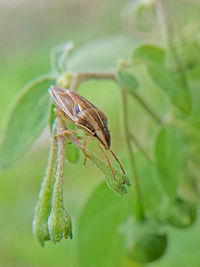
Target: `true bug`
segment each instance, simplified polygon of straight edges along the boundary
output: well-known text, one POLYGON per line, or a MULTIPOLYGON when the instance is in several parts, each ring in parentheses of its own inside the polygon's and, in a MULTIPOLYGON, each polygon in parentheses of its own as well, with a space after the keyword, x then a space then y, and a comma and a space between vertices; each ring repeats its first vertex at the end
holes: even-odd
MULTIPOLYGON (((49 92, 54 103, 56 107, 55 113, 59 116, 64 120, 68 120, 75 125, 77 129, 82 129, 85 134, 96 139, 105 149, 110 151, 113 156, 118 163, 123 173, 125 174, 124 170, 121 164, 116 156, 110 148, 111 142, 110 136, 110 132, 107 125, 107 119, 103 112, 101 111, 91 103, 83 97, 79 95, 79 94, 68 89, 61 88, 59 87, 53 86, 49 88, 49 92)), ((115 180, 115 175, 113 169, 109 160, 105 152, 101 148, 111 169, 114 178, 115 180)), ((73 130, 67 130, 65 132, 58 134, 61 135, 77 132, 73 130)))

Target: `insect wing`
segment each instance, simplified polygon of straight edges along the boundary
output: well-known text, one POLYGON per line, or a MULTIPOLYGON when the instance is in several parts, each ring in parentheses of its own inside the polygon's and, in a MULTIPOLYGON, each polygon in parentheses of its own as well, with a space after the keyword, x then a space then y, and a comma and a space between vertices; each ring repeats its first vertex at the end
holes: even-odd
POLYGON ((75 120, 75 105, 74 101, 69 94, 68 94, 66 89, 64 89, 52 86, 53 87, 49 88, 49 92, 52 98, 52 99, 56 106, 64 112, 70 120, 74 122, 75 120))
POLYGON ((78 94, 74 92, 69 90, 68 93, 74 101, 78 107, 79 111, 79 112, 83 112, 83 111, 93 108, 97 108, 94 105, 83 97, 78 94))

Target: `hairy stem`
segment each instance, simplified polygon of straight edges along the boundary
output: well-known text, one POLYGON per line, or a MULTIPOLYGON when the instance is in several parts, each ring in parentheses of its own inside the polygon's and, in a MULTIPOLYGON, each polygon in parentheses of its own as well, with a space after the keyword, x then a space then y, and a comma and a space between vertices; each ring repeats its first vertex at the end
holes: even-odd
POLYGON ((57 141, 54 137, 56 133, 56 126, 54 123, 51 140, 50 149, 46 173, 43 180, 37 204, 34 216, 33 225, 33 232, 38 241, 40 242, 41 246, 44 246, 44 242, 50 239, 47 223, 48 218, 51 210, 51 204, 53 191, 53 187, 55 180, 55 176, 54 178, 55 173, 56 161, 57 145, 57 141))
POLYGON ((82 82, 86 80, 93 79, 108 79, 115 80, 115 73, 113 72, 80 72, 76 74, 72 81, 72 83, 70 89, 70 90, 75 91, 77 91, 80 84, 82 82))
MULTIPOLYGON (((65 150, 65 136, 58 136, 57 139, 58 139, 57 162, 55 179, 55 183, 53 193, 52 208, 51 213, 48 220, 48 224, 51 237, 52 241, 56 243, 60 241, 63 237, 67 239, 69 237, 71 240, 72 236, 72 230, 71 219, 64 207, 63 194, 63 178, 64 172, 65 150)), ((62 120, 58 117, 55 122, 57 129, 57 134, 58 134, 64 130, 64 128, 60 122, 62 120)))

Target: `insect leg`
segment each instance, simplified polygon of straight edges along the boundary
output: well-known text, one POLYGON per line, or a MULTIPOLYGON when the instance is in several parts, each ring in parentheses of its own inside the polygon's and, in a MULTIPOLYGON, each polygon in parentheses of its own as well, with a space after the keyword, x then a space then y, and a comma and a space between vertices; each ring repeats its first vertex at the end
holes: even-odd
POLYGON ((69 135, 70 134, 77 133, 77 130, 73 130, 69 129, 70 130, 66 130, 59 133, 54 136, 56 138, 60 136, 69 135))
POLYGON ((125 175, 125 172, 119 160, 112 150, 110 148, 109 150, 119 165, 124 175, 125 175))
POLYGON ((86 140, 84 140, 83 143, 82 151, 84 155, 84 160, 83 165, 86 165, 87 160, 87 156, 85 152, 86 144, 86 140))
POLYGON ((69 123, 69 119, 68 121, 64 115, 64 113, 60 110, 61 109, 55 108, 54 111, 57 117, 58 116, 59 117, 64 121, 68 123, 69 123))
POLYGON ((106 158, 107 161, 112 173, 114 180, 116 180, 115 174, 113 170, 112 166, 105 152, 99 144, 97 143, 99 147, 103 153, 106 158))

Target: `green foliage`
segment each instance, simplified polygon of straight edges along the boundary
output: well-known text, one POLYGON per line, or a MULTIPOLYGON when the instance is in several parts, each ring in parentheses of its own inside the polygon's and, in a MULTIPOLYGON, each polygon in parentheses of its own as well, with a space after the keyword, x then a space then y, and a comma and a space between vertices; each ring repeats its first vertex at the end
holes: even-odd
POLYGON ((79 266, 97 266, 113 267, 111 266, 121 267, 123 258, 123 250, 122 237, 119 231, 119 226, 125 219, 129 215, 132 210, 132 200, 128 197, 122 198, 112 192, 102 183, 93 193, 85 207, 80 220, 78 238, 79 266), (115 255, 112 257, 109 255, 115 255))
POLYGON ((134 261, 142 263, 148 263, 154 261, 158 259, 162 256, 166 249, 167 243, 167 236, 165 235, 161 235, 149 233, 143 233, 138 241, 129 252, 128 254, 130 258, 134 261))
POLYGON ((89 154, 88 156, 89 158, 92 162, 95 165, 103 172, 105 176, 105 180, 108 186, 116 192, 120 194, 121 195, 123 195, 127 193, 126 185, 129 186, 131 186, 131 184, 128 178, 118 169, 114 167, 113 168, 114 173, 115 175, 115 179, 109 166, 103 161, 99 158, 97 157, 93 154, 89 154))
POLYGON ((194 222, 196 218, 196 210, 195 206, 180 199, 176 199, 176 200, 173 204, 169 206, 169 211, 168 209, 167 217, 169 224, 170 224, 176 227, 181 228, 191 226, 194 222))
POLYGON ((26 153, 32 144, 43 130, 47 123, 48 116, 49 98, 47 88, 54 82, 54 78, 50 76, 46 75, 47 76, 42 76, 34 80, 26 85, 21 95, 18 99, 16 103, 8 120, 7 127, 1 147, 0 152, 0 166, 4 168, 10 167, 14 162, 26 153))
POLYGON ((150 212, 155 211, 158 207, 162 199, 162 195, 160 191, 159 184, 159 178, 155 166, 147 161, 144 157, 139 154, 138 154, 136 158, 136 164, 138 171, 138 175, 140 179, 141 188, 143 199, 143 206, 146 211, 150 212))
POLYGON ((119 35, 114 37, 106 38, 96 41, 84 46, 79 49, 75 50, 69 57, 66 64, 68 70, 76 72, 87 71, 102 71, 109 70, 115 68, 118 60, 122 58, 127 59, 130 57, 132 50, 139 42, 135 40, 122 35, 123 36, 119 35))
POLYGON ((168 96, 173 104, 184 114, 188 115, 191 111, 191 96, 189 90, 186 86, 179 86, 179 85, 173 77, 171 73, 165 69, 162 65, 151 63, 152 64, 148 64, 148 70, 151 77, 158 87, 165 91, 165 92, 168 96))
POLYGON ((157 167, 159 178, 164 190, 169 197, 173 199, 176 196, 178 184, 182 166, 183 156, 183 142, 182 135, 180 130, 176 128, 171 126, 166 127, 161 129, 157 136, 155 148, 155 154, 157 163, 157 167))
POLYGON ((124 87, 128 89, 133 90, 133 91, 137 89, 138 85, 135 77, 130 73, 124 70, 119 70, 118 74, 119 80, 123 87, 124 87))
POLYGON ((165 55, 164 50, 159 47, 155 47, 157 46, 143 44, 143 45, 138 46, 134 51, 132 57, 133 64, 136 62, 134 61, 148 62, 153 62, 162 65, 164 64, 164 57, 165 55))
MULTIPOLYGON (((68 140, 66 140, 65 147, 65 156, 67 160, 71 163, 77 163, 79 160, 79 149, 73 144, 68 140)), ((75 129, 74 125, 72 125, 68 124, 68 129, 75 129)))
POLYGON ((57 143, 54 137, 54 135, 56 132, 55 126, 52 133, 51 148, 49 154, 48 165, 45 176, 44 177, 36 208, 34 217, 33 226, 33 232, 36 238, 42 246, 44 246, 44 242, 50 240, 51 238, 49 234, 49 232, 47 222, 49 215, 51 211, 51 207, 53 188, 55 180, 55 159, 57 151, 57 143))
POLYGON ((162 256, 166 249, 167 245, 167 235, 162 233, 160 229, 158 224, 154 221, 148 220, 140 223, 136 222, 132 216, 129 216, 120 226, 119 230, 124 240, 123 242, 125 247, 126 255, 135 262, 142 263, 146 263, 154 261, 162 256))
MULTIPOLYGON (((52 75, 44 75, 27 85, 16 103, 9 118, 0 152, 0 167, 5 168, 10 166, 26 153, 48 122, 52 136, 48 164, 42 185, 34 217, 33 228, 34 235, 42 246, 50 239, 55 243, 60 242, 62 237, 72 239, 72 225, 71 218, 64 206, 63 193, 63 179, 65 158, 70 163, 78 163, 80 151, 104 174, 107 187, 103 183, 94 191, 83 209, 77 230, 78 266, 125 266, 124 262, 131 262, 130 265, 150 263, 162 257, 167 247, 169 232, 174 228, 188 228, 197 220, 197 206, 199 202, 199 141, 200 115, 199 102, 200 98, 199 89, 200 80, 199 67, 200 49, 196 37, 190 38, 183 31, 180 35, 169 16, 165 16, 167 21, 160 21, 160 12, 166 12, 165 7, 160 1, 151 1, 146 3, 136 2, 134 10, 136 27, 145 31, 155 30, 158 38, 161 39, 157 29, 161 26, 166 43, 157 42, 157 45, 142 43, 122 35, 96 41, 72 51, 74 44, 70 41, 53 48, 50 57, 52 75), (47 88, 55 82, 59 86, 76 91, 81 88, 81 95, 94 94, 94 100, 102 104, 102 111, 107 108, 111 115, 108 116, 112 139, 112 145, 118 145, 119 154, 123 161, 126 174, 118 167, 114 167, 97 157, 95 152, 84 151, 82 137, 75 134, 60 136, 61 130, 75 129, 75 125, 68 125, 65 121, 55 117, 54 104, 50 104, 47 88), (116 105, 112 87, 122 93, 122 110, 119 104, 114 112, 113 106, 116 105), (124 127, 117 123, 117 112, 123 117, 124 127), (120 128, 126 132, 120 136, 120 128), (131 103, 127 96, 130 92, 131 103), (91 82, 84 82, 91 79, 96 80, 91 82), (100 79, 111 80, 99 82, 100 79), (127 143, 128 153, 125 149, 127 143), (142 216, 137 216, 137 211, 142 216)), ((104 126, 94 124, 96 128, 104 126)), ((86 192, 90 191, 85 184, 86 192)), ((74 167, 66 164, 69 169, 74 167)), ((89 125, 84 125, 85 131, 89 125)))

